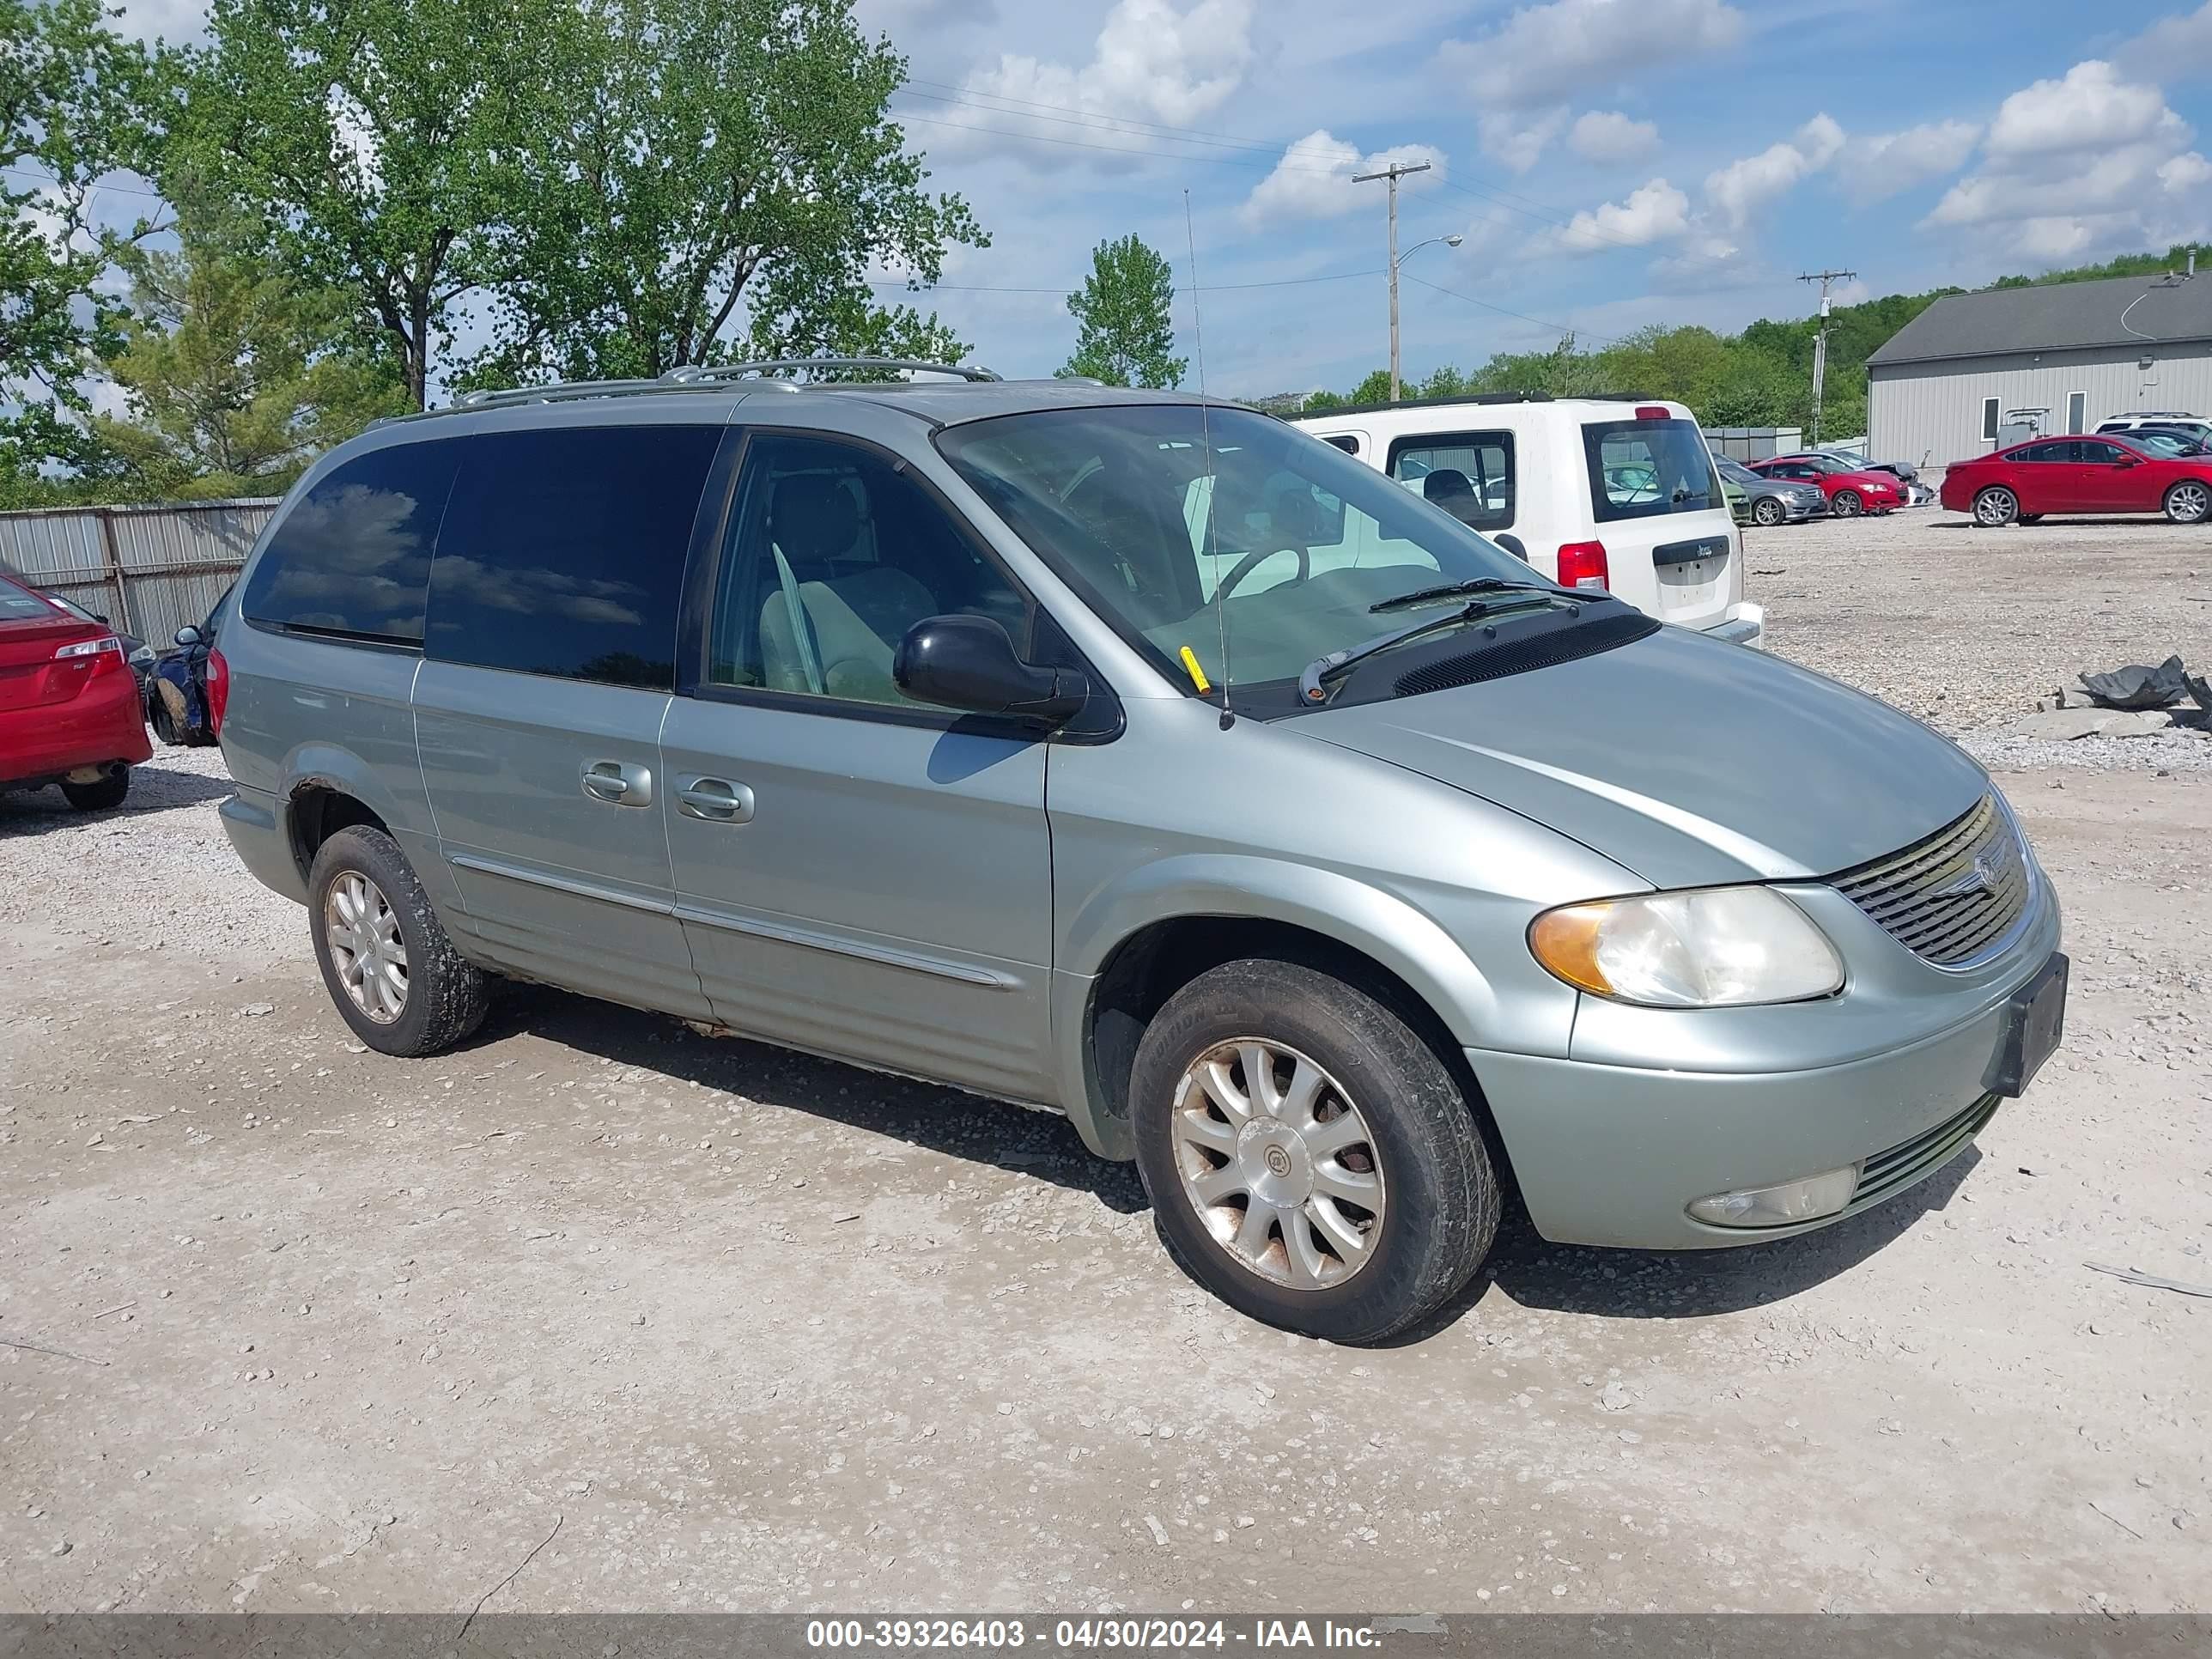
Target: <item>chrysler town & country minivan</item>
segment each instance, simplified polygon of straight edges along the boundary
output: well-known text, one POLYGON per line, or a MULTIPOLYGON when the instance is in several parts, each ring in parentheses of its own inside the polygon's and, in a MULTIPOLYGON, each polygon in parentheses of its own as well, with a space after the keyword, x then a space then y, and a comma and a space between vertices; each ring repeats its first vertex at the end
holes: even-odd
POLYGON ((1097 1155, 1137 1161, 1164 1237, 1193 1276, 1252 1316, 1341 1340, 1380 1340, 1431 1314, 1476 1273, 1510 1193, 1547 1239, 1668 1249, 1735 1244, 1820 1227, 1887 1199, 1950 1161, 2027 1082, 2058 1040, 2066 982, 2057 902, 2001 793, 1962 751, 1887 706, 1762 653, 1656 620, 1601 589, 1561 587, 1382 472, 1270 416, 1184 395, 989 378, 803 386, 776 364, 510 393, 379 426, 323 457, 297 484, 252 552, 221 641, 232 688, 221 739, 238 787, 222 817, 252 872, 307 908, 315 958, 340 1015, 372 1048, 413 1057, 456 1044, 481 1020, 494 975, 532 981, 1064 1114, 1097 1155))

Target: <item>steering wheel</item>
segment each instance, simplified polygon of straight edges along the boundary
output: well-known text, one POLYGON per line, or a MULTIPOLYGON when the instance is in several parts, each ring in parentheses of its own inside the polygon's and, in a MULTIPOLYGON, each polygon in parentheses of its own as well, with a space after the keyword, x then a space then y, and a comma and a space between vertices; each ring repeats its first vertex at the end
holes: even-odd
POLYGON ((1218 586, 1216 598, 1224 599, 1241 581, 1262 563, 1283 551, 1295 552, 1297 562, 1297 573, 1295 580, 1303 582, 1310 578, 1311 567, 1310 550, 1303 544, 1291 548, 1279 549, 1256 549, 1244 555, 1231 569, 1228 575, 1218 586))

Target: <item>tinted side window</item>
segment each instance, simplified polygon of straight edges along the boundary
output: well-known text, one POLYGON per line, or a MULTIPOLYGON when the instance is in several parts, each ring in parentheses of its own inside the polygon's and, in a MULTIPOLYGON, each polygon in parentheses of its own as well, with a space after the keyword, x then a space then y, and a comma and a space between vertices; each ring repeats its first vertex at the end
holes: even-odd
POLYGON ((434 659, 479 666, 660 690, 672 690, 678 610, 688 548, 704 483, 722 434, 718 428, 644 425, 508 432, 459 441, 465 450, 430 579, 427 653, 434 659))
POLYGON ((2080 461, 2089 464, 2111 465, 2117 464, 2122 458, 2124 452, 2113 444, 2085 440, 2075 442, 2073 447, 2080 461))
POLYGON ((1389 474, 1469 526, 1479 530, 1502 528, 1513 523, 1515 495, 1514 440, 1510 431, 1433 434, 1393 441, 1390 451, 1389 474))
POLYGON ((2068 461, 2071 446, 2063 441, 2034 444, 2014 452, 2009 459, 2018 462, 2043 463, 2068 461))
POLYGON ((1349 454, 1356 456, 1359 453, 1359 441, 1356 436, 1342 434, 1328 437, 1323 441, 1349 454))
POLYGON ((424 636, 424 605, 433 549, 453 482, 461 440, 390 446, 347 462, 323 479, 285 515, 258 560, 240 598, 240 611, 251 620, 394 643, 419 644, 424 636))

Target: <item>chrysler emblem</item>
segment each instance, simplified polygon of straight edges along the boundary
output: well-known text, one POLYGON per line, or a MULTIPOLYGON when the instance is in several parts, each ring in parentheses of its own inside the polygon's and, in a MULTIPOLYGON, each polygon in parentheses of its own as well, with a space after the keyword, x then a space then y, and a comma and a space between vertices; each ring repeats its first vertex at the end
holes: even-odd
POLYGON ((1960 897, 1992 890, 1996 885, 1999 872, 1995 861, 1987 852, 1977 854, 1969 867, 1937 890, 1934 896, 1942 898, 1960 897))

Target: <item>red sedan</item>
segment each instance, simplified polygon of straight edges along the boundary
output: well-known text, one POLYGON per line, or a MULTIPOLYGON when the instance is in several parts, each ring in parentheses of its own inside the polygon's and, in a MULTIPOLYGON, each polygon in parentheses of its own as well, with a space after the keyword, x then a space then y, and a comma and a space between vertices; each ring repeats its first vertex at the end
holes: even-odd
POLYGON ((2176 524, 2199 524, 2212 515, 2212 457, 2164 456, 2119 436, 2039 438, 1948 467, 1941 490, 1942 505, 1949 511, 1971 512, 1977 523, 1987 526, 2035 522, 2048 514, 2161 514, 2176 524))
POLYGON ((1905 504, 1901 483, 1894 475, 1880 471, 1855 470, 1831 457, 1814 453, 1778 457, 1747 463, 1750 469, 1766 477, 1818 484, 1833 516, 1853 517, 1866 514, 1886 514, 1905 504))
POLYGON ((119 806, 129 789, 131 766, 151 758, 137 684, 120 641, 104 623, 85 621, 27 586, 0 574, 0 791, 58 785, 72 805, 88 811, 119 806))

